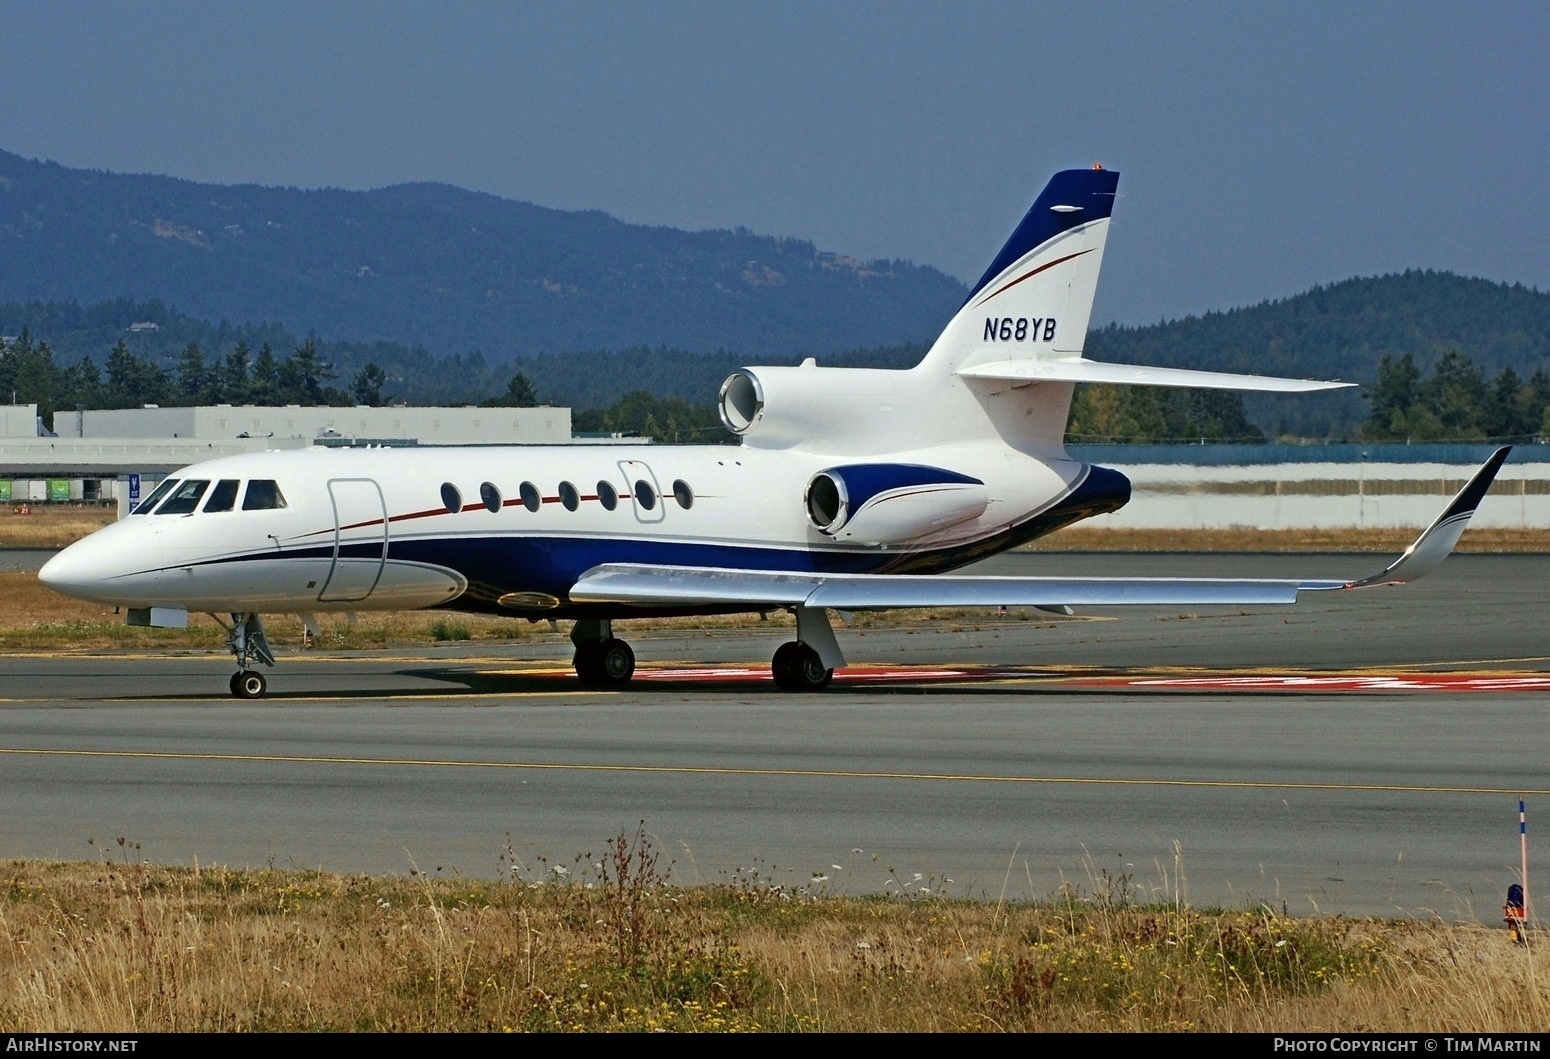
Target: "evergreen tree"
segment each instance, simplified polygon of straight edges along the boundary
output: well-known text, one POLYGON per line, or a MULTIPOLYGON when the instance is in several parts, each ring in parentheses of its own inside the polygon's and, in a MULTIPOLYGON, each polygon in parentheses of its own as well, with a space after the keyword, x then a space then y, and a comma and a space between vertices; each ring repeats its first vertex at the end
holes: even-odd
POLYGON ((204 355, 197 342, 189 342, 180 355, 177 368, 177 389, 178 403, 185 405, 196 405, 213 402, 214 398, 211 374, 204 355))
POLYGON ((329 403, 324 381, 334 378, 333 366, 322 358, 318 350, 315 338, 309 336, 280 366, 279 377, 283 403, 292 403, 308 406, 317 406, 329 403))
POLYGON ((1363 394, 1371 404, 1371 411, 1363 429, 1364 436, 1372 440, 1404 440, 1407 436, 1410 415, 1417 400, 1420 374, 1411 355, 1407 353, 1397 360, 1386 354, 1380 359, 1376 383, 1363 394))
POLYGON ((534 407, 540 403, 534 386, 527 376, 519 370, 509 379, 505 393, 481 402, 482 407, 534 407))
POLYGON ((1482 372, 1470 359, 1455 349, 1444 354, 1434 367, 1433 376, 1421 387, 1421 396, 1440 424, 1440 433, 1435 440, 1460 440, 1484 437, 1482 427, 1486 394, 1482 372))
POLYGON ((266 342, 262 346, 254 361, 248 389, 248 397, 253 404, 263 406, 283 403, 279 364, 270 345, 266 342))
POLYGON ((161 403, 169 392, 169 384, 166 374, 152 362, 135 356, 128 348, 122 336, 110 352, 107 363, 108 377, 108 404, 112 407, 135 407, 146 404, 161 403))
POLYGON ((223 399, 235 405, 249 402, 250 383, 249 376, 250 353, 246 341, 240 340, 226 358, 221 371, 221 389, 223 399))
POLYGON ((381 391, 387 380, 386 372, 374 362, 368 362, 357 374, 351 388, 351 392, 356 404, 379 408, 384 402, 381 391))
POLYGON ((0 399, 22 404, 37 404, 39 415, 48 423, 52 423, 56 397, 59 387, 59 374, 53 363, 53 353, 46 341, 38 342, 33 340, 29 331, 24 329, 16 339, 0 345, 0 392, 4 395, 0 399))

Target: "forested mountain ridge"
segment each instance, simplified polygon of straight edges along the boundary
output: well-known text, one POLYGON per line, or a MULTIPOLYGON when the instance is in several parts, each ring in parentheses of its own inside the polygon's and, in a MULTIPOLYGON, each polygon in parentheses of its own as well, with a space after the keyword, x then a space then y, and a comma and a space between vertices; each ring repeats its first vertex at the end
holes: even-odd
POLYGON ((1550 362, 1550 292, 1435 271, 1411 270, 1377 277, 1349 279, 1257 305, 1137 327, 1106 326, 1090 333, 1085 354, 1094 359, 1234 372, 1337 379, 1366 383, 1375 380, 1382 357, 1410 354, 1423 371, 1449 350, 1462 351, 1490 373, 1509 367, 1525 375, 1550 362))
POLYGON ((317 332, 337 341, 394 341, 450 353, 479 352, 496 364, 524 354, 661 344, 698 352, 734 347, 758 355, 814 353, 929 338, 967 293, 960 282, 934 269, 899 261, 865 262, 818 250, 808 241, 754 235, 746 230, 689 232, 626 223, 598 211, 566 212, 437 184, 406 184, 366 192, 207 185, 166 177, 72 169, 0 152, 0 300, 93 303, 120 298, 163 301, 198 319, 276 322, 295 332, 317 332))
MULTIPOLYGON (((907 367, 917 361, 963 299, 963 285, 935 271, 897 262, 863 263, 818 251, 808 242, 729 231, 688 233, 626 224, 599 212, 567 213, 439 185, 405 185, 366 192, 211 186, 167 178, 77 171, 0 152, 0 336, 30 333, 63 368, 89 358, 104 370, 114 348, 168 372, 197 375, 189 365, 224 363, 241 343, 254 358, 267 345, 280 357, 306 342, 343 397, 368 365, 381 399, 423 404, 478 402, 500 394, 518 372, 538 398, 583 409, 605 407, 636 390, 709 407, 721 379, 739 364, 791 364, 808 354, 834 366, 907 367)), ((1097 360, 1373 383, 1384 360, 1425 373, 1453 352, 1488 379, 1509 368, 1521 382, 1550 366, 1550 293, 1431 270, 1325 284, 1283 299, 1146 326, 1104 326, 1089 334, 1086 353, 1097 360)), ((1374 409, 1360 392, 1306 398, 1247 397, 1248 417, 1269 436, 1356 437, 1374 409)), ((1150 413, 1109 422, 1102 431, 1155 431, 1150 413)), ((135 386, 111 381, 97 396, 127 401, 135 386)), ((1386 428, 1433 430, 1429 421, 1406 414, 1386 428)), ((189 383, 182 399, 224 391, 189 383)))

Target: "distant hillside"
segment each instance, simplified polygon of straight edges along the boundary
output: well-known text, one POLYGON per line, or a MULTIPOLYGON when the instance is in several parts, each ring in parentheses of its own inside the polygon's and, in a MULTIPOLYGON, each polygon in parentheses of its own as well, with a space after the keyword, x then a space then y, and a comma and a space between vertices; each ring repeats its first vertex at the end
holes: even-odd
MULTIPOLYGON (((1410 354, 1424 374, 1445 351, 1458 350, 1491 376, 1509 366, 1523 379, 1550 363, 1550 293, 1435 271, 1411 271, 1374 278, 1360 278, 1318 287, 1281 300, 1144 327, 1107 326, 1090 333, 1085 353, 1096 360, 1373 383, 1381 357, 1410 354)), ((1270 435, 1351 437, 1370 409, 1357 393, 1290 398, 1250 396, 1244 401, 1250 415, 1270 435)))
POLYGON ((296 332, 316 332, 337 341, 393 341, 446 353, 480 351, 492 364, 535 353, 664 345, 697 352, 737 348, 757 357, 930 339, 967 293, 959 282, 935 270, 900 262, 863 262, 818 250, 809 242, 757 236, 744 230, 691 232, 627 224, 600 212, 565 212, 440 185, 409 184, 365 192, 206 185, 164 177, 77 170, 0 153, 0 300, 93 303, 122 298, 163 301, 196 318, 274 322, 296 332))
POLYGON ((1508 366, 1524 375, 1550 360, 1550 293, 1442 272, 1414 270, 1380 277, 1352 279, 1312 289, 1285 299, 1143 327, 1106 326, 1091 333, 1085 350, 1093 358, 1238 372, 1372 381, 1383 355, 1411 353, 1424 370, 1445 350, 1458 349, 1492 372, 1508 366))

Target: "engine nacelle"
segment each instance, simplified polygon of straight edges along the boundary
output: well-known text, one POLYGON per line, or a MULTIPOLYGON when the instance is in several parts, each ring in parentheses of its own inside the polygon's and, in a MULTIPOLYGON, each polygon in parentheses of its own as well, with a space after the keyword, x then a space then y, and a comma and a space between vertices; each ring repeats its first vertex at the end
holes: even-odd
POLYGON ((717 408, 725 426, 749 445, 764 448, 785 448, 818 445, 828 449, 855 452, 880 451, 880 445, 895 449, 908 440, 918 424, 922 399, 915 389, 918 381, 908 372, 894 370, 820 367, 809 361, 800 366, 742 368, 730 374, 721 386, 717 408))
POLYGON ((901 544, 980 516, 987 509, 988 495, 985 483, 975 478, 944 469, 920 465, 879 463, 850 465, 826 469, 814 475, 807 486, 805 500, 809 520, 818 530, 837 540, 869 544, 901 544))

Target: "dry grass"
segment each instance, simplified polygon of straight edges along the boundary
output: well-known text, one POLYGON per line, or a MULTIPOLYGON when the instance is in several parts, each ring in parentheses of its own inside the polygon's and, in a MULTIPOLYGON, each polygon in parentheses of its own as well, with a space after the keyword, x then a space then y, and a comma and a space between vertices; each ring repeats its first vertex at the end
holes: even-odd
MULTIPOLYGON (((1031 543, 1026 550, 1045 552, 1139 552, 1346 553, 1374 552, 1398 554, 1414 540, 1421 528, 1396 530, 1275 530, 1244 528, 1222 530, 1140 529, 1122 530, 1075 526, 1031 543)), ((1550 534, 1542 530, 1497 529, 1474 528, 1465 533, 1455 550, 1460 553, 1550 553, 1550 534)))
POLYGON ((62 548, 116 520, 116 508, 41 504, 32 505, 28 515, 18 515, 19 501, 0 506, 0 548, 62 548))
MULTIPOLYGON (((153 629, 126 626, 124 616, 111 607, 65 597, 43 586, 32 573, 21 571, 0 571, 0 650, 46 650, 57 652, 155 646, 188 651, 224 651, 225 633, 208 615, 190 614, 188 629, 153 629)), ((346 615, 317 615, 324 636, 314 645, 319 649, 368 649, 399 645, 472 640, 509 642, 538 639, 565 640, 569 630, 568 621, 553 632, 547 622, 532 623, 520 618, 423 611, 362 613, 352 619, 346 615)), ((641 619, 630 622, 631 630, 689 627, 701 629, 754 627, 760 623, 758 615, 732 615, 684 619, 641 619)), ((265 615, 266 630, 272 642, 282 648, 302 648, 304 636, 301 619, 285 615, 265 615)), ((795 622, 782 612, 770 615, 770 627, 792 627, 795 622)))
POLYGON ((0 1032, 77 1031, 383 1030, 776 1031, 1102 1030, 1534 1032, 1550 1023, 1546 951, 1511 945, 1502 929, 1380 920, 1288 919, 1271 910, 1199 911, 1175 904, 1133 905, 1115 885, 1019 904, 951 900, 905 888, 886 898, 850 898, 775 884, 751 871, 714 887, 676 888, 644 830, 605 842, 602 854, 527 870, 508 852, 500 879, 346 876, 298 871, 161 868, 144 864, 134 843, 119 840, 98 863, 11 862, 0 866, 0 1032))

